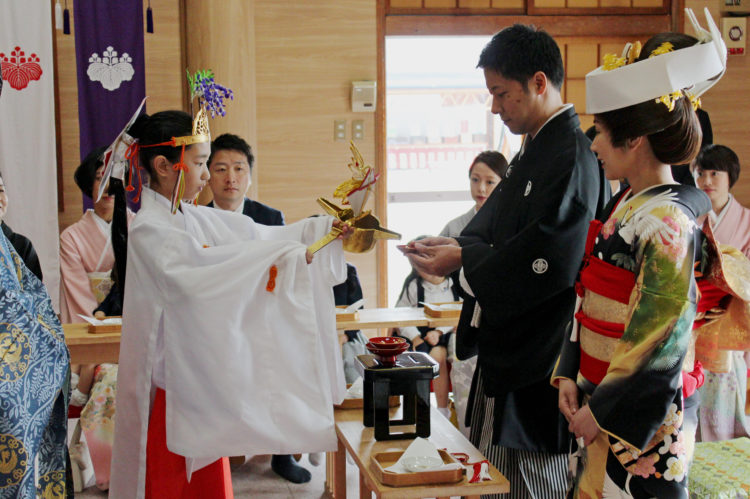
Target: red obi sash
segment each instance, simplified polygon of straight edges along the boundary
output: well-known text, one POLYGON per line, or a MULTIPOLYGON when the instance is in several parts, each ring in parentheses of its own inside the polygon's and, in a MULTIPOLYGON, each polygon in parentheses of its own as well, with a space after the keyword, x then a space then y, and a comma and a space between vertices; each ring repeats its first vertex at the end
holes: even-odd
MULTIPOLYGON (((576 287, 577 294, 583 298, 585 289, 602 296, 627 305, 637 278, 634 273, 601 260, 593 255, 593 247, 603 225, 598 219, 590 222, 583 265, 576 287)), ((624 324, 604 321, 588 317, 581 306, 574 316, 580 324, 596 334, 612 338, 620 338, 624 332, 624 324)), ((600 384, 608 370, 609 362, 600 360, 589 355, 581 347, 580 356, 580 374, 596 385, 600 384)), ((725 293, 714 286, 703 281, 698 281, 700 296, 698 311, 704 311, 716 307, 725 293)), ((700 363, 696 363, 694 370, 689 373, 683 371, 683 395, 686 399, 703 384, 703 375, 700 363)))
MULTIPOLYGON (((705 280, 697 280, 696 282, 701 295, 697 305, 697 313, 703 313, 719 306, 721 301, 727 294, 726 292, 711 284, 705 280)), ((706 322, 705 319, 699 319, 694 322, 693 329, 696 329, 700 327, 706 322)))

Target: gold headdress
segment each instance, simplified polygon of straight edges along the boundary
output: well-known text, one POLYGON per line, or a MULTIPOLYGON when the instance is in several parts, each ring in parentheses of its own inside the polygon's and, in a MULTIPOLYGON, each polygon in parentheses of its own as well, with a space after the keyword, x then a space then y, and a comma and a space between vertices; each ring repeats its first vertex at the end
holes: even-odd
POLYGON ((184 161, 184 155, 186 147, 200 143, 210 143, 211 138, 208 120, 208 111, 214 118, 217 113, 222 116, 226 114, 223 101, 225 97, 233 100, 233 94, 231 90, 216 83, 213 74, 210 70, 200 70, 192 77, 189 72, 187 76, 191 91, 191 99, 198 97, 198 111, 194 117, 191 135, 174 137, 169 141, 140 147, 170 146, 182 148, 179 162, 174 164, 173 168, 179 172, 171 197, 171 213, 176 213, 183 199, 185 187, 184 175, 188 168, 184 161))

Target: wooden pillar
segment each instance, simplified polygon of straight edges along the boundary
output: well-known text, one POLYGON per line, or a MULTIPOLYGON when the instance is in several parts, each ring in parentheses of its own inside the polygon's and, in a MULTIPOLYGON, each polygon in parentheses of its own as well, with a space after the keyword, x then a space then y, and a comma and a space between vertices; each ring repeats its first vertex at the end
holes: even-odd
MULTIPOLYGON (((185 0, 185 42, 188 70, 192 73, 199 69, 211 69, 214 73, 217 82, 233 90, 235 99, 227 102, 227 116, 210 119, 211 133, 214 138, 223 133, 233 133, 245 139, 255 151, 257 142, 256 124, 255 41, 255 0, 185 0)), ((253 168, 253 180, 248 195, 252 198, 257 196, 257 174, 253 168)), ((204 189, 199 199, 200 203, 207 203, 211 198, 210 189, 204 189)))

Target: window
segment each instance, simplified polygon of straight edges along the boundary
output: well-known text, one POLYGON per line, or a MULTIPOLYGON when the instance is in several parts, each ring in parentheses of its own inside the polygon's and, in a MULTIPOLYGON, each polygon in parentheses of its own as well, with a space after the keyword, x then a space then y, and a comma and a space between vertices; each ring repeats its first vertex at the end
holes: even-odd
POLYGON ((486 88, 482 70, 475 67, 482 49, 489 37, 386 37, 386 84, 388 227, 402 234, 402 242, 388 242, 388 305, 394 307, 404 279, 411 270, 408 261, 395 247, 420 235, 437 235, 447 222, 471 209, 474 204, 469 191, 468 169, 477 154, 487 149, 499 150, 509 161, 520 147, 521 137, 512 135, 490 111, 491 98, 486 88))

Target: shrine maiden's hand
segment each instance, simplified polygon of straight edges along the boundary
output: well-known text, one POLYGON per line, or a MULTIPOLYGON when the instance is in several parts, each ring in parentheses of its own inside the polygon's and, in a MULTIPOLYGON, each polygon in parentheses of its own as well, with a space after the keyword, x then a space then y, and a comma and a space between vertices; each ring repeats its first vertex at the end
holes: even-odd
POLYGON ((558 405, 559 409, 569 423, 570 423, 573 417, 579 409, 578 400, 579 391, 575 382, 569 379, 560 379, 558 382, 559 397, 558 395, 558 405))
POLYGON ((588 405, 586 405, 574 414, 569 425, 569 431, 575 434, 577 438, 582 437, 584 440, 584 445, 587 446, 594 440, 600 431, 598 426, 592 414, 588 405))
POLYGON ((461 250, 460 246, 449 245, 427 246, 421 244, 421 240, 413 244, 412 251, 404 252, 413 267, 426 273, 434 275, 443 276, 448 275, 461 267, 461 250))
POLYGON ((424 338, 424 341, 428 343, 428 344, 432 346, 436 346, 439 341, 442 334, 439 330, 434 329, 427 332, 424 338))
POLYGON ((311 264, 313 260, 313 253, 312 253, 308 250, 306 250, 306 260, 307 264, 311 264))
POLYGON ((345 239, 349 237, 354 231, 350 224, 334 218, 332 226, 337 228, 341 230, 341 234, 338 237, 338 239, 345 239))

